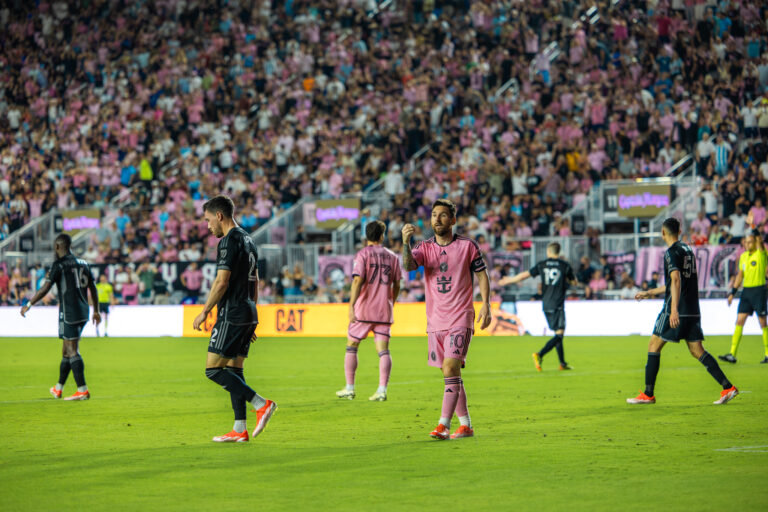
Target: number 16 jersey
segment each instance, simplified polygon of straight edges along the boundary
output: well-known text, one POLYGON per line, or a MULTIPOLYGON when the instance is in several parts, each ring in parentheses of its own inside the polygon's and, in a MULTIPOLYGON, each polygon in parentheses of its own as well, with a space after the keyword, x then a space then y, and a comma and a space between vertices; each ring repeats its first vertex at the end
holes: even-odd
POLYGON ((360 276, 363 281, 363 285, 354 307, 357 320, 363 322, 392 324, 393 320, 393 311, 394 297, 392 297, 392 283, 401 280, 400 266, 398 258, 392 251, 379 245, 369 245, 358 252, 354 260, 353 276, 360 276))
POLYGON ((572 268, 568 262, 560 259, 548 258, 540 262, 530 269, 529 273, 533 277, 541 276, 542 284, 542 307, 545 312, 553 312, 564 307, 564 301, 569 282, 575 280, 572 268))

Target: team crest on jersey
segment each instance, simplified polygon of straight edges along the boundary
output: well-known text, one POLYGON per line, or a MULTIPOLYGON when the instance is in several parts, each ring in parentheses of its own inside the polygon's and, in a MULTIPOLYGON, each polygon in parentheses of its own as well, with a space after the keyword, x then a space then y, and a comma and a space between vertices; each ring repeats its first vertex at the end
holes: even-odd
POLYGON ((443 273, 447 272, 448 270, 448 266, 446 262, 441 262, 439 266, 440 271, 443 273))
POLYGON ((430 356, 430 357, 432 361, 436 361, 436 355, 435 351, 431 351, 430 356))
POLYGON ((452 287, 452 277, 448 276, 442 276, 437 278, 436 282, 437 286, 437 291, 444 294, 450 292, 452 287))
POLYGON ((227 249, 222 249, 221 252, 221 256, 222 258, 226 258, 227 253, 227 249))
POLYGON ((756 266, 757 262, 754 260, 753 260, 750 262, 751 266, 756 266))

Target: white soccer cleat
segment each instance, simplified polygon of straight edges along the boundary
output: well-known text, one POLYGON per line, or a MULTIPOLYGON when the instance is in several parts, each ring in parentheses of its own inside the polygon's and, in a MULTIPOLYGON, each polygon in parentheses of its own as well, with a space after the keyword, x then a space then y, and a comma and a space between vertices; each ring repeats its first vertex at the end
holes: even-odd
POLYGON ((380 392, 378 391, 375 393, 370 397, 369 396, 369 401, 386 401, 387 399, 387 393, 385 392, 380 392))
POLYGON ((732 387, 721 392, 721 397, 717 400, 713 402, 713 404, 722 405, 727 403, 740 393, 734 385, 732 387))
POLYGON ((341 399, 345 399, 352 400, 354 399, 356 395, 354 390, 349 390, 345 388, 336 392, 336 396, 341 399))

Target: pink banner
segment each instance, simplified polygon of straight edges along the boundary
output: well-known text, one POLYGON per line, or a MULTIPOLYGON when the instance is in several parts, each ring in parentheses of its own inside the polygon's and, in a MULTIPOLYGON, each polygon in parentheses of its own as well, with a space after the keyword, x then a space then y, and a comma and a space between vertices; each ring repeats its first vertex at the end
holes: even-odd
MULTIPOLYGON (((692 247, 696 260, 700 290, 723 288, 728 287, 728 280, 738 272, 738 259, 742 252, 741 246, 733 245, 711 246, 702 246, 692 247)), ((665 247, 651 247, 640 249, 637 254, 635 277, 638 284, 645 280, 650 280, 653 272, 659 272, 659 284, 664 283, 664 259, 665 247)))
POLYGON ((339 289, 345 286, 345 277, 351 277, 353 268, 354 256, 350 255, 344 255, 340 256, 318 256, 318 273, 320 285, 331 285, 339 289))

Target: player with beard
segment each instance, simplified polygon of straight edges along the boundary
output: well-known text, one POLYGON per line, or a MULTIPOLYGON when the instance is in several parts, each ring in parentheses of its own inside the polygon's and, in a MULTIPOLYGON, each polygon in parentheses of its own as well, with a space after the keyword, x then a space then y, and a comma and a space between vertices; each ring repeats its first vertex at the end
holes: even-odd
POLYGON ((428 344, 428 365, 441 368, 444 378, 444 391, 441 416, 438 425, 430 434, 433 439, 443 440, 470 437, 474 435, 467 406, 467 397, 461 375, 474 329, 473 287, 475 275, 478 279, 482 301, 478 319, 481 329, 487 328, 491 321, 489 297, 490 293, 490 281, 485 263, 478 245, 474 240, 453 234, 453 227, 456 223, 456 207, 451 201, 439 199, 432 205, 431 224, 435 236, 417 244, 411 249, 410 242, 416 228, 411 223, 402 227, 403 243, 402 255, 404 267, 408 272, 424 266, 427 318, 428 344), (462 425, 451 435, 450 426, 454 411, 462 425))

